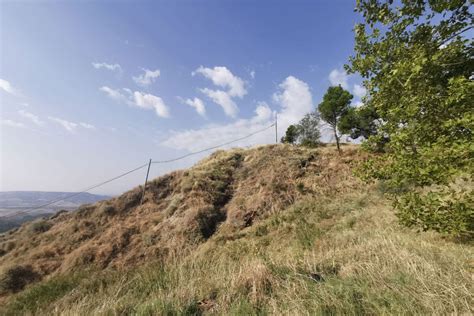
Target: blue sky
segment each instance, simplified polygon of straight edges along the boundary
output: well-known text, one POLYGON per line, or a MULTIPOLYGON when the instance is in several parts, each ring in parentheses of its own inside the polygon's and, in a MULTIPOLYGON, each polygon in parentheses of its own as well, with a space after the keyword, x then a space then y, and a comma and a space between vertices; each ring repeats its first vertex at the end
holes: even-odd
MULTIPOLYGON (((278 112, 280 136, 289 124, 295 123, 307 112, 315 108, 330 84, 341 84, 355 94, 354 105, 364 93, 359 77, 346 75, 341 68, 353 51, 354 38, 352 29, 360 17, 353 11, 354 1, 331 1, 73 1, 1 2, 0 89, 1 121, 1 190, 76 191, 142 164, 150 158, 157 160, 167 159, 243 136, 272 124, 274 115, 278 112)), ((93 192, 116 194, 142 183, 144 176, 142 171, 93 192)), ((202 158, 204 154, 166 165, 153 165, 150 176, 154 177, 171 170, 187 167, 202 158)), ((236 144, 242 146, 274 142, 275 135, 269 131, 236 144)))

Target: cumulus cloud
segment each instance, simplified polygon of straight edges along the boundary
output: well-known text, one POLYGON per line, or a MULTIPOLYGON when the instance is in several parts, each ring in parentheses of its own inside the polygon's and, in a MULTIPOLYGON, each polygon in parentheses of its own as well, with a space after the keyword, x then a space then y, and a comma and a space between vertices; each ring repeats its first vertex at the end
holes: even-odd
POLYGON ((269 122, 273 117, 273 113, 272 111, 266 102, 259 102, 254 112, 255 113, 254 117, 251 118, 252 122, 257 123, 265 122, 269 122))
POLYGON ((35 125, 39 126, 43 126, 44 124, 44 122, 40 120, 38 116, 24 110, 20 110, 19 112, 18 110, 19 115, 20 115, 25 118, 29 120, 35 124, 35 125))
POLYGON ((221 106, 223 109, 226 115, 234 118, 236 117, 238 112, 238 108, 236 104, 232 99, 230 95, 226 92, 221 90, 214 90, 206 88, 202 89, 199 90, 206 95, 215 103, 221 106))
POLYGON ((238 112, 238 108, 233 99, 234 97, 243 98, 247 93, 244 80, 232 74, 232 72, 225 67, 221 66, 217 66, 213 68, 208 68, 201 66, 191 74, 193 75, 200 74, 209 79, 217 86, 227 90, 217 89, 216 90, 207 88, 200 89, 200 91, 206 95, 215 103, 222 107, 226 115, 235 118, 238 112))
POLYGON ((194 108, 198 114, 204 117, 205 117, 206 113, 206 111, 204 103, 202 100, 196 97, 193 99, 189 99, 184 100, 184 103, 194 108))
POLYGON ((14 121, 12 120, 6 119, 2 119, 4 120, 1 120, 2 125, 11 127, 20 128, 24 128, 26 127, 23 123, 14 121))
POLYGON ((125 103, 131 106, 135 106, 144 109, 151 109, 155 110, 156 114, 161 117, 169 117, 169 110, 162 99, 160 97, 149 94, 144 93, 137 91, 133 92, 129 89, 124 88, 123 90, 128 94, 128 96, 121 92, 120 90, 114 89, 105 86, 100 88, 100 90, 106 93, 108 97, 120 102, 125 103))
POLYGON ((137 84, 141 86, 147 86, 154 82, 156 78, 158 78, 160 75, 160 70, 158 70, 158 69, 154 71, 147 69, 143 69, 144 73, 136 77, 132 77, 136 84, 137 84))
MULTIPOLYGON (((192 129, 181 131, 175 131, 165 140, 160 144, 174 149, 186 150, 191 152, 214 146, 217 144, 223 144, 235 139, 241 138, 249 134, 270 126, 273 123, 269 121, 261 122, 255 122, 253 119, 259 116, 255 115, 252 119, 241 119, 229 124, 210 124, 198 129, 192 129)), ((274 141, 274 135, 273 131, 270 127, 268 131, 257 134, 251 138, 238 141, 228 146, 243 146, 252 144, 267 143, 274 141)))
POLYGON ((334 69, 330 72, 329 76, 329 80, 332 86, 335 86, 340 85, 345 89, 349 88, 348 87, 348 75, 344 70, 334 69))
POLYGON ((109 64, 104 62, 100 63, 96 62, 93 62, 92 65, 95 69, 105 69, 111 71, 116 71, 120 73, 122 72, 122 67, 118 64, 109 64))
POLYGON ((353 88, 353 93, 356 97, 361 98, 363 98, 366 94, 367 93, 366 88, 360 85, 356 84, 355 84, 353 88))
MULTIPOLYGON (((175 131, 166 139, 161 144, 167 147, 190 151, 194 151, 220 144, 228 142, 230 140, 241 138, 249 134, 270 127, 274 122, 274 116, 275 112, 271 110, 268 104, 260 101, 257 105, 253 116, 247 119, 241 119, 229 124, 210 124, 198 129, 190 129, 182 131, 175 131)), ((292 76, 288 76, 279 86, 279 91, 274 94, 274 101, 279 107, 278 116, 279 138, 288 126, 296 123, 307 113, 312 110, 312 96, 308 85, 304 82, 292 76)), ((275 136, 273 127, 266 131, 255 135, 250 138, 241 140, 228 146, 241 146, 259 144, 271 143, 275 141, 275 136)))
POLYGON ((255 77, 256 72, 253 70, 251 72, 250 70, 250 75, 253 80, 255 77))
POLYGON ((107 96, 117 101, 122 102, 127 102, 127 100, 128 100, 126 96, 120 92, 120 90, 109 88, 111 87, 104 86, 99 89, 99 90, 107 94, 107 96))
POLYGON ((129 89, 125 88, 123 90, 126 94, 122 93, 120 90, 114 89, 104 86, 99 89, 107 94, 107 96, 119 102, 124 103, 130 106, 134 107, 138 107, 144 109, 150 109, 154 110, 157 115, 164 118, 169 117, 169 109, 161 98, 157 96, 150 94, 145 93, 138 91, 133 92, 129 89))
POLYGON ((206 68, 201 66, 192 74, 201 74, 205 77, 209 79, 217 86, 224 88, 228 88, 227 93, 232 97, 239 97, 241 98, 248 93, 247 92, 244 81, 240 78, 234 75, 225 67, 221 66, 217 66, 213 68, 206 68))
POLYGON ((134 105, 146 109, 151 109, 155 110, 156 114, 161 117, 169 117, 169 112, 168 108, 160 97, 150 94, 146 94, 141 92, 135 91, 133 95, 134 99, 134 105))
POLYGON ((1 89, 10 94, 17 96, 21 95, 20 94, 19 90, 13 87, 9 81, 0 78, 0 89, 1 89))
POLYGON ((91 125, 92 124, 82 122, 78 123, 69 121, 64 119, 50 116, 48 116, 48 119, 52 121, 57 123, 69 132, 74 133, 76 132, 79 127, 81 127, 87 129, 95 129, 95 126, 91 125))
POLYGON ((311 112, 313 109, 313 104, 312 95, 308 84, 292 76, 288 76, 279 86, 280 91, 279 91, 273 95, 273 99, 280 105, 281 109, 280 113, 278 114, 279 128, 279 134, 282 135, 286 130, 289 125, 296 123, 307 113, 311 112))

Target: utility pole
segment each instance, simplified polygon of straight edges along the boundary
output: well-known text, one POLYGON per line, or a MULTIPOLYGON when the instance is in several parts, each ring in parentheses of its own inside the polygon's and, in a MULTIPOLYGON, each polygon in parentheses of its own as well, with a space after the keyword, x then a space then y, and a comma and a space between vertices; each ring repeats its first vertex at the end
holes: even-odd
POLYGON ((278 128, 277 113, 275 113, 275 141, 277 145, 278 143, 278 128))
POLYGON ((145 193, 147 182, 149 174, 151 164, 152 160, 153 159, 149 159, 149 161, 146 177, 144 186, 141 199, 140 202, 140 206, 143 202, 143 201, 145 193))

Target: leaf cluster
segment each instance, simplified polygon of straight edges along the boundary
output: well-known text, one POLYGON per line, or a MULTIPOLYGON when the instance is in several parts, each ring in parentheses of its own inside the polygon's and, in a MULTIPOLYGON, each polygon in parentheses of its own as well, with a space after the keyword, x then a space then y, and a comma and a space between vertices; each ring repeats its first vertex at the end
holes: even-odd
MULTIPOLYGON (((445 192, 463 175, 474 173, 473 161, 474 151, 472 136, 474 125, 474 84, 472 77, 474 70, 474 48, 472 37, 466 36, 473 28, 474 22, 468 1, 448 0, 381 1, 377 0, 359 0, 356 10, 363 15, 365 22, 355 26, 356 43, 355 52, 346 68, 350 73, 359 72, 364 78, 368 93, 365 103, 368 109, 373 109, 378 117, 377 136, 369 136, 367 147, 373 147, 383 138, 390 140, 384 147, 386 154, 383 158, 377 156, 371 164, 378 168, 367 168, 369 177, 386 179, 393 192, 403 192, 394 195, 395 205, 400 212, 400 218, 403 223, 457 235, 461 232, 474 236, 471 225, 467 222, 472 217, 455 215, 472 209, 474 205, 460 202, 457 195, 445 192), (439 216, 441 210, 450 216, 439 216), (440 186, 445 190, 434 190, 440 186)), ((370 123, 363 129, 347 129, 344 121, 339 127, 356 135, 371 129, 370 123)), ((470 178, 467 195, 472 194, 472 178, 470 178)))

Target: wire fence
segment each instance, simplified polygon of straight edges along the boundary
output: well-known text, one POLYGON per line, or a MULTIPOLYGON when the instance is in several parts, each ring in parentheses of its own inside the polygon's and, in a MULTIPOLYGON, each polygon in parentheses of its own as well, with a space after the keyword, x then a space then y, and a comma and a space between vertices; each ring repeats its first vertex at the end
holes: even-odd
MULTIPOLYGON (((16 217, 16 216, 33 212, 41 209, 55 204, 59 202, 64 201, 89 191, 102 186, 126 176, 130 174, 138 171, 152 164, 160 164, 169 163, 184 159, 194 155, 196 155, 215 149, 229 145, 246 139, 250 138, 255 135, 263 132, 275 126, 276 126, 276 122, 262 129, 256 131, 245 136, 223 143, 197 151, 191 152, 187 154, 174 158, 165 160, 157 161, 150 160, 150 161, 144 164, 104 181, 86 188, 78 192, 75 192, 58 199, 52 200, 44 204, 38 206, 28 207, 20 211, 0 216, 0 219, 4 219, 16 217)), ((146 188, 146 184, 144 188, 146 188)))

